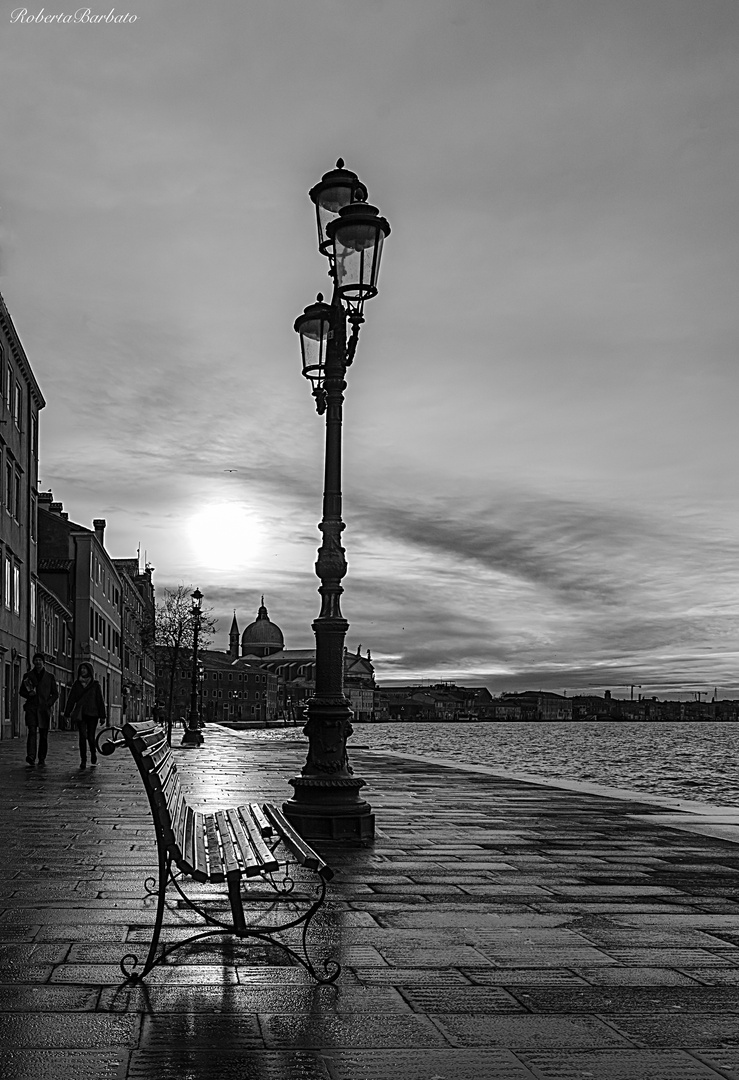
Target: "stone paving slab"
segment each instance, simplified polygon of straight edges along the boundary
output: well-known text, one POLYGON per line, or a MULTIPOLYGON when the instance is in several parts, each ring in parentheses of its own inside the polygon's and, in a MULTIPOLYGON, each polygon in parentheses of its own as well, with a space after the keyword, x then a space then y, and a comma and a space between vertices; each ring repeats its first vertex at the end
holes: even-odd
MULTIPOLYGON (((739 1074, 739 846, 682 829, 679 812, 628 793, 616 795, 374 751, 353 751, 354 770, 365 778, 379 828, 375 847, 326 852, 337 871, 328 902, 313 926, 316 951, 335 954, 345 966, 338 988, 316 988, 279 948, 211 939, 152 972, 144 985, 123 984, 118 963, 125 951, 144 951, 153 923, 153 901, 144 895, 143 878, 155 872, 155 847, 145 794, 128 755, 120 751, 93 770, 76 771, 75 737, 54 733, 47 770, 27 770, 21 741, 0 743, 0 767, 7 796, 1 806, 6 872, 0 895, 0 1074, 4 1080, 231 1078, 242 1080, 521 1080, 702 1080, 739 1074)), ((260 742, 259 732, 230 732, 211 725, 200 750, 175 750, 191 800, 207 810, 256 798, 285 799, 305 757, 306 741, 260 742)), ((175 942, 193 931, 194 918, 181 912, 162 936, 175 942)), ((213 894, 211 887, 193 886, 200 898, 213 894)), ((727 824, 705 813, 707 827, 727 824)), ((701 811, 688 808, 691 828, 701 811)))

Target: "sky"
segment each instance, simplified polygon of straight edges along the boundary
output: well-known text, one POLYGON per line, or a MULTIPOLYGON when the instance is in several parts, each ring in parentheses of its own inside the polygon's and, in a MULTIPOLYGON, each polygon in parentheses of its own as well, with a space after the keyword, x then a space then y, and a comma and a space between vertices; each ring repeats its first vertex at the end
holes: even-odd
POLYGON ((732 0, 158 0, 82 8, 0 1, 0 287, 47 403, 40 420, 40 484, 83 526, 104 516, 109 554, 149 561, 157 588, 197 584, 219 625, 214 645, 225 649, 234 608, 241 628, 254 619, 262 595, 289 648, 311 648, 319 600, 313 566, 320 536, 324 428, 302 374, 294 318, 329 284, 307 192, 341 155, 393 226, 346 390, 344 424, 345 614, 349 649, 371 650, 378 683, 452 681, 503 690, 537 689, 690 696, 699 691, 739 697, 738 315, 739 6, 732 0), (77 22, 28 22, 39 14, 79 14, 77 22), (92 22, 112 10, 127 22, 92 22))

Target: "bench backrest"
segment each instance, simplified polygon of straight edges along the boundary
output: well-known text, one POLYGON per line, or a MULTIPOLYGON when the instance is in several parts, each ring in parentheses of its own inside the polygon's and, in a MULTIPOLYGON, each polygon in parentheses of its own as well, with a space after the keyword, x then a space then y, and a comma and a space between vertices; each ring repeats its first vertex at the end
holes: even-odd
MULTIPOLYGON (((266 818, 262 807, 255 803, 231 809, 205 813, 194 811, 186 798, 172 753, 162 728, 152 723, 128 723, 121 729, 145 785, 155 825, 170 856, 182 871, 200 881, 221 881, 228 877, 249 877, 278 870, 279 863, 263 840, 274 833, 274 822, 266 818)), ((305 846, 296 833, 291 847, 301 864, 310 865, 302 850, 305 846)), ((316 867, 323 871, 324 863, 311 851, 316 867)), ((279 813, 270 806, 271 813, 279 813)))
POLYGON ((175 761, 166 739, 164 729, 152 723, 130 723, 125 725, 122 730, 144 783, 150 803, 155 824, 162 830, 164 841, 172 856, 179 863, 182 859, 182 852, 179 847, 177 831, 177 825, 186 801, 175 761))
POLYGON ((186 798, 174 758, 161 726, 150 722, 124 724, 122 732, 144 782, 156 828, 170 856, 183 872, 199 881, 220 881, 243 876, 248 878, 277 870, 279 863, 265 840, 276 833, 301 865, 316 871, 326 880, 333 878, 333 872, 323 859, 299 835, 277 807, 269 803, 250 803, 234 808, 207 813, 195 812, 186 798))

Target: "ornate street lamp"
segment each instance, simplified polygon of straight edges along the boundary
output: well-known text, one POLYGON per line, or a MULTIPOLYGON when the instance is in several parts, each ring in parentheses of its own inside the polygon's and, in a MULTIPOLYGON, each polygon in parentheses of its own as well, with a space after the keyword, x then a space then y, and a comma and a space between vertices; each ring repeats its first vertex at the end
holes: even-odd
POLYGON ((203 736, 199 728, 198 703, 198 656, 197 656, 203 594, 196 588, 192 595, 193 648, 192 659, 190 707, 187 727, 184 733, 181 746, 197 746, 203 743, 203 736))
POLYGON ((339 158, 336 169, 326 174, 309 194, 316 207, 319 251, 328 258, 334 291, 329 305, 320 293, 293 324, 300 338, 304 376, 310 381, 318 413, 327 415, 323 503, 322 540, 315 568, 320 581, 321 610, 313 625, 316 641, 316 682, 314 695, 307 703, 308 720, 303 730, 309 741, 308 756, 300 776, 289 780, 295 793, 282 807, 287 817, 307 840, 370 843, 374 837, 374 813, 359 793, 366 782, 355 776, 348 760, 346 741, 352 733, 350 703, 343 690, 344 641, 349 625, 340 612, 341 581, 348 570, 340 536, 345 527, 342 517, 341 464, 343 406, 346 370, 354 360, 365 301, 377 295, 377 280, 384 239, 391 229, 376 207, 366 204, 367 190, 339 158))

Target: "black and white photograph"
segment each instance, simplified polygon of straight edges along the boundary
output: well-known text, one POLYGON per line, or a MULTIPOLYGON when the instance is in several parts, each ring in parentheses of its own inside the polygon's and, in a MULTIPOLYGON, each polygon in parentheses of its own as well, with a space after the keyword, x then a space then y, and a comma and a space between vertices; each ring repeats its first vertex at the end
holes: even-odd
POLYGON ((0 876, 0 1074, 4 1080, 728 1080, 739 1075, 739 11, 737 0, 138 0, 131 6, 0 3, 0 766, 3 872, 0 876))

